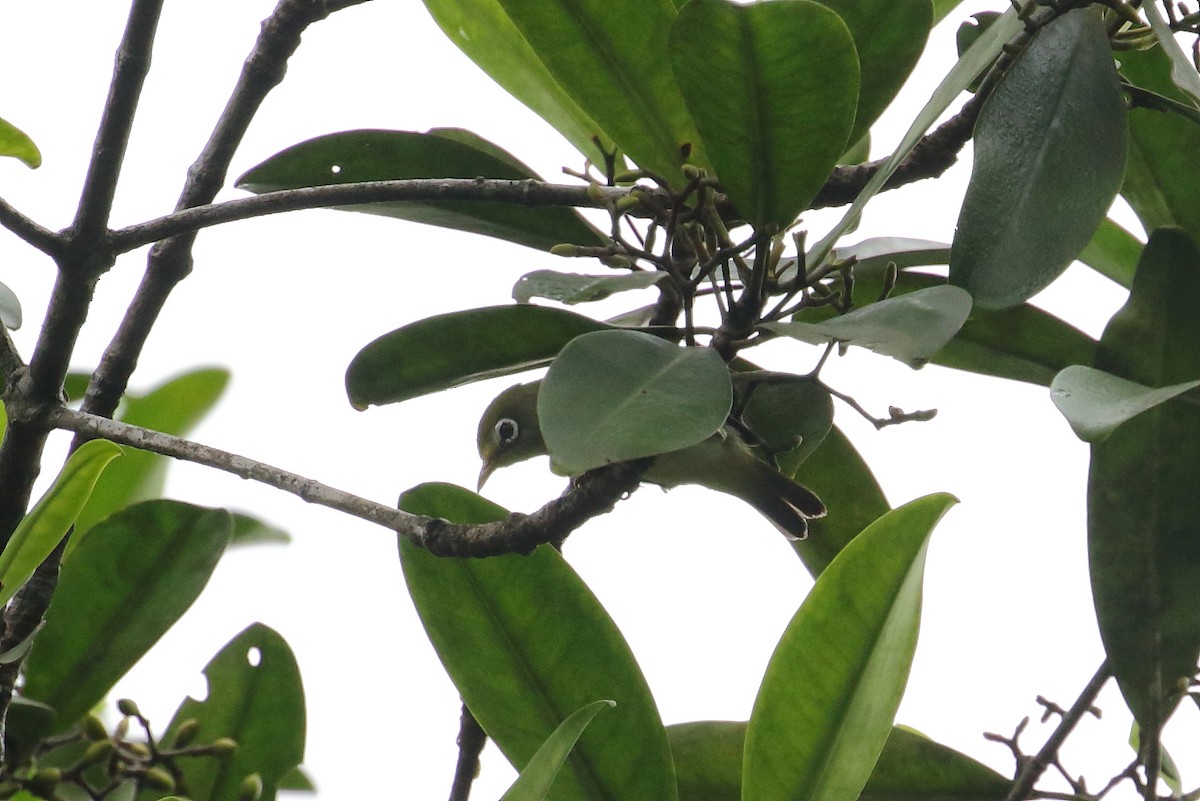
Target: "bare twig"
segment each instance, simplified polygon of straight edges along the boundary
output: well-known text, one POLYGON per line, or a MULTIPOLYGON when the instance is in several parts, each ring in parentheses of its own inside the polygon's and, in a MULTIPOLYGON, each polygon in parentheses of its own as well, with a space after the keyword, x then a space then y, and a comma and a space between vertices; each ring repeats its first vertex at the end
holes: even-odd
POLYGON ((464 702, 461 709, 460 729, 457 739, 459 755, 448 801, 467 801, 474 780, 478 774, 480 766, 480 755, 486 743, 487 736, 464 702))
POLYGON ((31 246, 56 259, 60 256, 63 240, 58 234, 45 228, 23 214, 6 201, 0 198, 0 225, 7 229, 31 246))

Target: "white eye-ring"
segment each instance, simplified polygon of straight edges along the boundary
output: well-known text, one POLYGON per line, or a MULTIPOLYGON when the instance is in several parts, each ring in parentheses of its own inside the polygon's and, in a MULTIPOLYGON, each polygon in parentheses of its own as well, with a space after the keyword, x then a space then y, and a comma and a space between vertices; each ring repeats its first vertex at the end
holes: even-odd
POLYGON ((516 421, 510 418, 504 418, 496 423, 494 430, 499 446, 506 446, 515 441, 519 433, 519 427, 516 421))

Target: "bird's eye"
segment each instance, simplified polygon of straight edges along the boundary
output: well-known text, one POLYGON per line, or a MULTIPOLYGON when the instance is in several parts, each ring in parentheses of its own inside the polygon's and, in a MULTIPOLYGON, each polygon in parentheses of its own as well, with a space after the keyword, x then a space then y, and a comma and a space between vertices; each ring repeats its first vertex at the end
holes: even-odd
POLYGON ((510 418, 505 418, 496 423, 494 430, 500 447, 509 445, 516 440, 519 432, 518 424, 510 418))

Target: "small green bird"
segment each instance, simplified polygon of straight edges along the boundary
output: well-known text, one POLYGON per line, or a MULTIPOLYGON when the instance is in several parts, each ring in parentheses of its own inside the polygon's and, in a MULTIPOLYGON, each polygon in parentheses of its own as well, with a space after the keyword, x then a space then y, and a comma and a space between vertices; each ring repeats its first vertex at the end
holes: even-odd
MULTIPOLYGON (((756 456, 739 435, 728 426, 702 442, 680 450, 658 455, 643 477, 645 481, 668 488, 686 484, 696 484, 740 498, 764 515, 789 539, 798 540, 807 537, 809 519, 823 517, 827 510, 819 498, 810 490, 787 477, 756 456)), ((509 387, 492 401, 482 415, 477 432, 477 447, 483 463, 477 484, 480 489, 495 470, 547 453, 537 414, 537 398, 541 381, 509 387)))

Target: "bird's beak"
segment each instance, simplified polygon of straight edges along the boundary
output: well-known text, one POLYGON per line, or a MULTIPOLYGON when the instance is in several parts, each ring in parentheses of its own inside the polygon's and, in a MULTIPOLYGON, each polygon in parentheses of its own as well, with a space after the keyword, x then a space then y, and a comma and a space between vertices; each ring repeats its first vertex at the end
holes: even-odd
POLYGON ((482 465, 478 478, 477 487, 477 492, 481 490, 486 481, 494 471, 496 467, 495 463, 486 459, 482 465))

